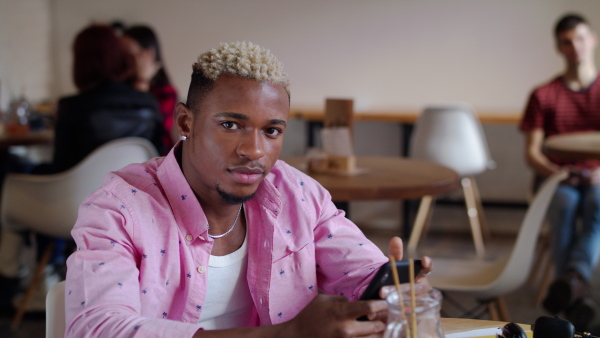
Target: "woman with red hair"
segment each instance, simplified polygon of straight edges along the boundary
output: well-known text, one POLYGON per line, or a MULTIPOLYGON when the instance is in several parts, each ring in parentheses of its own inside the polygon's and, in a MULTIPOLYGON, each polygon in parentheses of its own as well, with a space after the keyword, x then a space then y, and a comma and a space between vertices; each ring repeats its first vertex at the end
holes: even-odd
POLYGON ((91 25, 78 34, 73 45, 74 58, 73 75, 79 94, 61 99, 58 105, 54 159, 52 165, 52 171, 57 172, 67 170, 81 160, 97 147, 111 140, 124 137, 137 136, 150 140, 161 153, 163 149, 162 140, 163 132, 161 126, 162 120, 156 100, 149 94, 134 89, 128 82, 135 74, 134 60, 123 47, 113 28, 106 25, 91 25))
MULTIPOLYGON (((74 58, 73 71, 73 78, 79 94, 63 98, 59 101, 55 129, 54 156, 52 163, 39 166, 34 169, 35 174, 46 174, 64 171, 74 166, 99 146, 114 139, 135 136, 149 139, 160 153, 163 149, 162 142, 162 121, 157 103, 152 95, 135 89, 128 83, 135 71, 133 59, 125 50, 115 32, 110 26, 96 24, 87 27, 77 35, 73 47, 74 58)), ((24 246, 23 234, 28 229, 13 229, 3 222, 0 237, 0 309, 7 309, 20 283, 19 275, 21 250, 24 246)), ((53 239, 41 238, 38 242, 38 251, 46 242, 53 239)))
POLYGON ((135 25, 124 30, 121 40, 127 50, 134 56, 136 64, 136 70, 134 80, 134 85, 136 89, 149 92, 155 97, 159 104, 160 110, 163 117, 163 125, 164 131, 163 142, 167 153, 178 140, 179 136, 173 122, 174 120, 173 115, 178 99, 175 87, 171 83, 163 62, 160 45, 156 34, 149 26, 141 25, 135 25))

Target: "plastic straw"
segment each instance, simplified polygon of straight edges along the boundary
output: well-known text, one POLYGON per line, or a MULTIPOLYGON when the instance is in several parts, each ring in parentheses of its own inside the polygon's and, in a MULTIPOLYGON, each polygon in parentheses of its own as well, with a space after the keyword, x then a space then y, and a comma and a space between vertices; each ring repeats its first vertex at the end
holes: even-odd
MULTIPOLYGON (((395 263, 395 259, 393 255, 389 255, 390 264, 391 264, 392 273, 394 281, 398 296, 398 302, 401 315, 403 320, 408 324, 407 318, 406 318, 405 314, 404 303, 401 290, 398 274, 397 268, 395 263)), ((410 337, 411 335, 411 331, 409 326, 408 325, 406 326, 407 332, 407 336, 410 337)))
POLYGON ((414 271, 414 261, 413 259, 409 259, 409 277, 410 285, 411 303, 412 313, 411 311, 412 321, 412 336, 413 338, 417 338, 417 328, 416 305, 415 288, 414 271))

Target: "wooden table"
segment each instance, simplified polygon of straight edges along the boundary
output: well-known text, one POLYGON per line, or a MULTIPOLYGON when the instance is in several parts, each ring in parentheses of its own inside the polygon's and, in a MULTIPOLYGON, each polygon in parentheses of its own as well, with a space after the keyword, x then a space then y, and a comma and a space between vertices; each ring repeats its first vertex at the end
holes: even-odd
MULTIPOLYGON (((358 111, 354 113, 353 120, 390 122, 401 123, 415 123, 421 112, 413 110, 389 110, 387 111, 358 111)), ((520 121, 522 113, 518 112, 486 111, 481 111, 476 114, 482 124, 516 124, 520 121)), ((323 110, 298 107, 292 107, 290 110, 289 118, 298 118, 307 121, 322 121, 324 116, 323 110)))
POLYGON ((570 159, 600 159, 600 132, 580 132, 576 133, 571 133, 552 136, 547 138, 544 143, 545 152, 550 155, 570 159))
MULTIPOLYGON (((405 157, 408 156, 410 140, 414 125, 422 111, 408 110, 395 110, 377 111, 374 110, 370 111, 357 111, 353 113, 353 121, 363 121, 386 122, 397 123, 401 130, 401 138, 402 142, 401 149, 401 155, 405 157)), ((315 147, 316 131, 322 127, 322 122, 324 117, 324 113, 323 109, 319 109, 298 107, 291 107, 289 115, 290 120, 293 118, 305 120, 307 127, 307 147, 315 147)), ((522 112, 490 111, 478 111, 477 116, 481 123, 488 124, 508 124, 515 125, 520 121, 522 112)))
MULTIPOLYGON (((448 334, 468 331, 473 330, 490 328, 495 327, 502 327, 506 324, 505 322, 495 321, 482 320, 466 319, 442 318, 442 325, 444 332, 444 334, 448 334)), ((526 331, 531 330, 530 325, 518 324, 526 331)))
POLYGON ((5 150, 11 146, 26 145, 49 144, 53 143, 54 135, 54 130, 45 130, 43 131, 32 131, 25 134, 11 134, 5 133, 2 135, 0 135, 0 149, 5 150))
MULTIPOLYGON (((367 171, 363 175, 349 176, 342 176, 323 173, 307 173, 313 178, 326 188, 330 193, 334 202, 339 209, 344 210, 349 216, 349 207, 348 202, 362 200, 384 200, 388 199, 405 200, 403 205, 402 230, 404 238, 409 238, 411 230, 410 203, 406 200, 420 198, 426 195, 435 195, 455 189, 459 184, 459 177, 457 173, 450 169, 431 162, 397 157, 357 157, 357 165, 359 169, 363 168, 367 171)), ((284 158, 287 163, 302 171, 307 172, 304 157, 284 158)))
MULTIPOLYGON (((357 168, 365 169, 365 173, 354 176, 345 176, 323 173, 307 173, 326 188, 330 193, 334 202, 345 202, 361 200, 408 199, 420 198, 426 195, 434 195, 446 192, 459 186, 459 177, 456 172, 446 167, 431 162, 397 157, 366 157, 358 156, 357 161, 357 168)), ((304 157, 284 158, 287 163, 296 168, 306 172, 306 163, 304 157)))

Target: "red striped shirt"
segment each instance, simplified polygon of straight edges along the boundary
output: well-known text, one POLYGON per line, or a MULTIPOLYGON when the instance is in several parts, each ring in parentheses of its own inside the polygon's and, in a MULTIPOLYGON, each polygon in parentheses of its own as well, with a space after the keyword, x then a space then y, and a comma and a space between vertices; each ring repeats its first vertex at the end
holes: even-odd
MULTIPOLYGON (((531 95, 523 118, 520 124, 520 129, 526 132, 542 128, 546 137, 554 135, 575 132, 600 130, 600 82, 598 78, 590 87, 580 91, 573 91, 566 87, 562 81, 561 76, 546 84, 535 89, 531 95)), ((551 161, 560 165, 574 165, 581 168, 590 168, 600 166, 600 161, 594 160, 574 161, 548 156, 551 161)))

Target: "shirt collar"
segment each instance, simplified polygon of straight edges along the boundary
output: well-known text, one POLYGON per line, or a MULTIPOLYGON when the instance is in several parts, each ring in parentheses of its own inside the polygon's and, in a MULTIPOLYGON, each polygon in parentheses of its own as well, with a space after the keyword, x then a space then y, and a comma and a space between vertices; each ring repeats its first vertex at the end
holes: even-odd
MULTIPOLYGON (((176 221, 184 235, 190 234, 195 238, 201 238, 208 241, 208 221, 204 212, 200 204, 185 177, 177 160, 176 153, 182 145, 180 140, 171 150, 162 162, 157 169, 158 180, 167 198, 176 221)), ((281 209, 281 195, 274 182, 280 169, 281 164, 278 160, 276 164, 263 180, 260 184, 253 199, 246 204, 246 209, 256 202, 277 217, 281 209)))

